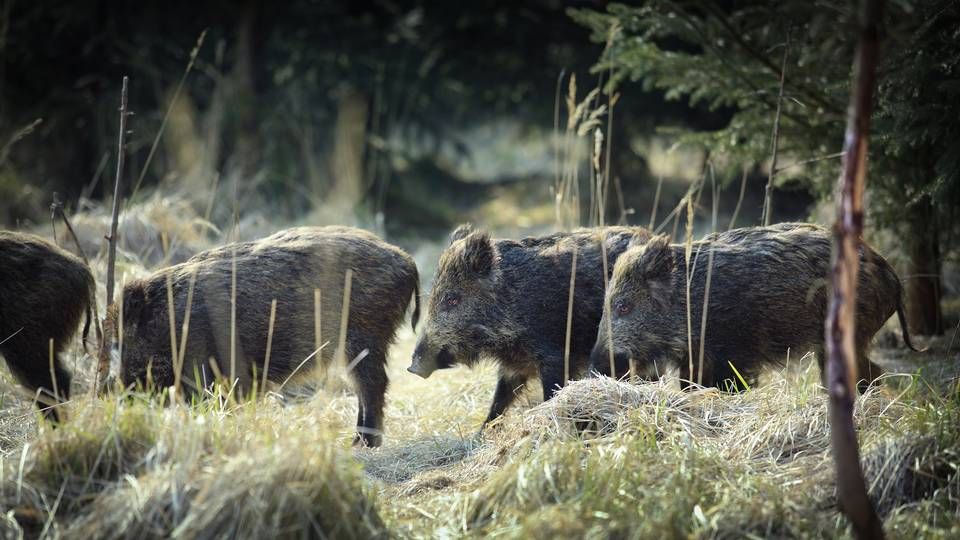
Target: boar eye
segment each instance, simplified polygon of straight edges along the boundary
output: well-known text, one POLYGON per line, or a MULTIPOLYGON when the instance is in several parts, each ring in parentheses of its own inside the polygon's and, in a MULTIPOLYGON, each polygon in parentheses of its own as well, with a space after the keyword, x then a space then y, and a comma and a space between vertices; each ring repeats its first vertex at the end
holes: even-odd
POLYGON ((451 309, 455 307, 460 303, 461 299, 460 295, 456 293, 448 293, 444 298, 442 303, 445 309, 451 309))
POLYGON ((614 306, 615 312, 618 316, 625 316, 629 314, 633 311, 634 307, 633 303, 625 300, 621 300, 616 302, 614 306))

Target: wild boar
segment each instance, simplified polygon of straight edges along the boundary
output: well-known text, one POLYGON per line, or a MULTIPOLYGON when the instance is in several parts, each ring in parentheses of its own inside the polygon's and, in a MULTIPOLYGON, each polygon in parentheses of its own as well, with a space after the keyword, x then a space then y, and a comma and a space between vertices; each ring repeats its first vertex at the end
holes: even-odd
POLYGON ((252 388, 266 370, 266 380, 280 382, 334 359, 339 348, 346 272, 352 270, 346 334, 342 352, 357 390, 359 404, 356 443, 378 447, 382 440, 384 398, 388 383, 385 367, 389 347, 412 299, 414 303, 412 321, 415 328, 419 314, 419 278, 415 263, 409 255, 366 231, 343 227, 302 227, 285 230, 256 241, 233 244, 200 253, 183 263, 158 271, 148 278, 125 284, 121 308, 114 309, 109 316, 116 321, 122 308, 121 379, 125 385, 150 382, 155 387, 170 387, 175 381, 168 308, 168 279, 174 304, 176 341, 180 345, 191 283, 194 287, 181 371, 187 390, 209 386, 217 372, 234 379, 242 392, 252 388), (233 279, 235 275, 235 331, 231 332, 233 279), (277 300, 273 332, 269 333, 271 302, 277 300), (320 318, 315 318, 315 290, 319 290, 320 318), (316 325, 320 325, 320 339, 316 339, 316 325))
POLYGON ((485 424, 500 416, 530 379, 540 378, 544 399, 550 399, 565 382, 565 353, 571 272, 574 252, 577 256, 569 350, 569 375, 574 378, 586 367, 601 315, 605 283, 616 260, 631 242, 641 243, 651 236, 644 228, 618 227, 586 229, 521 240, 491 239, 487 233, 465 225, 452 232, 450 246, 442 253, 427 310, 427 319, 415 349, 409 371, 425 378, 434 371, 460 364, 471 366, 483 357, 495 359, 499 365, 499 379, 485 424))
POLYGON ((38 389, 43 396, 37 403, 47 418, 56 421, 63 420, 63 415, 59 408, 50 406, 50 400, 61 403, 70 398, 71 374, 64 368, 60 355, 75 333, 84 314, 86 318, 82 335, 86 341, 92 317, 91 313, 95 300, 95 282, 90 270, 82 260, 40 237, 16 232, 0 231, 0 352, 16 380, 35 393, 38 389), (53 342, 52 359, 50 347, 51 338, 53 342))
MULTIPOLYGON (((683 380, 731 389, 740 382, 738 375, 752 380, 761 367, 782 362, 789 348, 797 355, 812 350, 817 356, 823 374, 824 328, 828 299, 831 236, 826 229, 812 224, 789 223, 772 226, 736 229, 694 244, 691 257, 693 272, 690 284, 693 368, 691 373, 688 348, 685 246, 670 244, 667 237, 659 236, 644 244, 631 247, 618 260, 607 292, 609 311, 605 311, 591 359, 591 369, 603 375, 610 375, 609 358, 611 344, 617 378, 627 373, 630 360, 635 361, 640 376, 660 376, 668 366, 678 367, 683 380), (703 373, 699 373, 700 330, 711 250, 713 254, 707 313, 703 373)), ((912 348, 904 317, 901 281, 885 259, 864 243, 861 248, 856 315, 856 349, 861 391, 883 371, 867 358, 869 341, 893 313, 898 315, 906 344, 912 348)))

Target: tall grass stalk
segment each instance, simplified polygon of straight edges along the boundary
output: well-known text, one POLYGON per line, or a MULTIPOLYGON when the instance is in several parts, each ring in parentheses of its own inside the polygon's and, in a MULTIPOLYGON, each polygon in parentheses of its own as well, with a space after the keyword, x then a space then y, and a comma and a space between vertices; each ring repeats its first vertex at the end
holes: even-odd
POLYGON ((155 136, 145 161, 131 195, 129 199, 133 200, 140 188, 154 156, 160 140, 164 132, 172 110, 183 89, 186 80, 193 67, 200 49, 205 39, 207 29, 204 29, 200 34, 193 49, 191 50, 187 65, 179 81, 172 98, 165 112, 158 131, 155 136))
MULTIPOLYGON (((178 343, 176 335, 176 319, 173 290, 172 277, 172 273, 167 271, 166 278, 166 289, 169 324, 169 329, 170 347, 173 365, 176 373, 179 370, 175 369, 180 365, 178 358, 178 343)), ((179 392, 179 386, 175 376, 174 393, 179 392)))
POLYGON ((53 389, 54 398, 58 401, 60 397, 55 367, 56 360, 54 342, 53 338, 50 338, 48 343, 49 359, 49 368, 53 389))
POLYGON ((187 302, 185 308, 184 320, 181 331, 181 335, 180 346, 178 354, 174 356, 175 360, 174 367, 174 386, 179 389, 182 378, 182 373, 186 351, 186 345, 189 332, 189 327, 196 281, 198 276, 199 267, 195 267, 193 271, 188 285, 187 302))
POLYGON ((236 381, 237 342, 236 321, 237 277, 237 249, 235 243, 232 250, 231 271, 230 332, 230 381, 236 381))
MULTIPOLYGON (((562 174, 561 161, 563 153, 563 146, 554 151, 554 181, 553 190, 555 219, 557 227, 561 226, 562 221, 561 210, 561 201, 560 197, 562 182, 562 174)), ((557 79, 555 94, 554 113, 554 144, 558 146, 561 142, 566 143, 566 137, 561 137, 560 126, 560 104, 561 100, 562 84, 565 74, 565 69, 561 69, 557 79)))
POLYGON ((594 179, 596 184, 592 208, 595 213, 594 218, 591 223, 602 227, 605 223, 605 212, 608 188, 607 175, 602 171, 600 163, 604 145, 604 136, 602 131, 598 127, 594 131, 594 146, 592 163, 594 172, 594 179))
POLYGON ((653 230, 656 223, 656 217, 662 188, 663 180, 663 176, 658 174, 658 180, 652 207, 651 210, 650 221, 649 219, 648 229, 653 230))
POLYGON ((213 208, 215 202, 220 180, 220 172, 218 171, 213 174, 213 178, 211 182, 210 194, 204 213, 204 222, 209 223, 213 208))
MULTIPOLYGON (((271 352, 277 304, 277 300, 275 297, 271 302, 270 313, 268 325, 268 332, 261 386, 261 392, 265 392, 268 379, 271 352)), ((319 346, 315 348, 318 350, 319 346)))
POLYGON ((339 340, 335 355, 335 361, 338 365, 342 362, 344 362, 348 320, 349 316, 353 271, 352 269, 347 269, 345 273, 343 295, 341 306, 341 316, 339 332, 339 340))
POLYGON ((322 341, 321 327, 322 319, 322 302, 321 289, 317 288, 314 291, 314 331, 315 335, 314 344, 314 349, 319 349, 322 341))
POLYGON ((564 365, 563 386, 570 380, 570 346, 572 330, 572 324, 574 297, 577 265, 577 258, 578 252, 575 246, 572 255, 571 269, 568 300, 566 326, 564 348, 564 365))
POLYGON ((688 351, 688 361, 689 373, 692 383, 694 363, 692 340, 693 333, 692 328, 691 297, 692 268, 690 263, 692 250, 693 222, 693 218, 694 214, 692 197, 689 193, 686 197, 686 220, 684 250, 685 266, 685 289, 688 351))
MULTIPOLYGON (((698 361, 697 384, 702 386, 703 378, 704 360, 709 301, 713 267, 714 251, 714 244, 715 240, 711 240, 709 245, 708 260, 702 312, 699 344, 700 342, 698 361)), ((713 165, 711 164, 709 168, 711 179, 712 209, 711 233, 716 233, 717 229, 717 220, 719 199, 713 165)))
MULTIPOLYGON (((608 357, 611 375, 615 377, 615 367, 612 343, 612 328, 610 304, 608 295, 604 294, 604 304, 603 309, 606 316, 607 323, 606 328, 608 357)), ((606 246, 606 233, 601 233, 600 240, 604 286, 604 291, 609 290, 609 264, 606 246)))
MULTIPOLYGON (((593 107, 600 90, 595 88, 586 94, 582 101, 578 101, 576 75, 572 74, 569 80, 565 102, 567 113, 567 121, 558 161, 561 165, 559 179, 554 186, 554 197, 555 213, 558 228, 567 229, 581 225, 579 176, 580 172, 582 139, 600 125, 601 119, 607 109, 606 105, 593 107)), ((596 203, 595 185, 592 180, 590 184, 591 196, 588 219, 594 216, 594 207, 596 203)))
POLYGON ((290 380, 292 380, 299 372, 306 363, 320 354, 320 361, 322 361, 322 351, 329 343, 329 341, 324 343, 301 361, 298 365, 284 380, 279 386, 277 390, 282 390, 290 380))

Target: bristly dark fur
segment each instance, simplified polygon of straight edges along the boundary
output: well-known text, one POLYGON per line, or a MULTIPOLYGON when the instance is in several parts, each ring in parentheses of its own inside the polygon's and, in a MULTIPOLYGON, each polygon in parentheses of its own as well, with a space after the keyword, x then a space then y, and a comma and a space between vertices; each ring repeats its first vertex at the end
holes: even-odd
MULTIPOLYGON (((671 245, 663 238, 656 238, 644 246, 630 249, 618 260, 608 294, 612 313, 604 313, 603 328, 611 317, 612 339, 600 334, 591 357, 591 368, 603 374, 610 374, 608 342, 612 340, 617 376, 625 375, 629 358, 636 361, 644 375, 659 375, 669 365, 679 366, 682 378, 696 383, 699 376, 700 329, 709 257, 713 251, 713 262, 705 339, 703 385, 724 387, 739 382, 730 364, 744 377, 753 377, 762 366, 782 362, 789 348, 796 358, 813 349, 822 365, 832 237, 826 229, 812 224, 783 223, 776 226, 735 229, 694 244, 690 264, 693 269, 690 291, 694 371, 690 372, 687 335, 686 266, 683 245, 671 245)), ((882 369, 869 361, 866 351, 872 337, 892 314, 902 310, 902 285, 890 265, 868 245, 862 245, 858 290, 856 343, 859 374, 868 382, 882 374, 882 369)), ((909 335, 904 327, 904 338, 909 344, 909 335)))
MULTIPOLYGON (((415 326, 419 315, 419 276, 411 256, 365 231, 343 227, 302 227, 285 230, 260 240, 229 245, 198 254, 186 262, 157 272, 148 278, 126 284, 123 293, 122 381, 127 385, 147 382, 148 375, 155 387, 168 387, 174 383, 167 302, 167 276, 171 277, 179 343, 191 277, 197 274, 183 372, 184 380, 199 389, 213 381, 212 358, 219 373, 230 376, 231 264, 236 252, 236 358, 238 386, 243 392, 253 387, 255 374, 263 372, 271 301, 277 300, 268 373, 269 381, 284 382, 315 349, 314 289, 321 289, 321 343, 327 343, 323 350, 300 368, 299 374, 308 372, 319 362, 331 362, 338 345, 346 269, 353 270, 345 353, 347 363, 366 350, 367 354, 351 371, 359 397, 358 441, 370 446, 380 445, 384 396, 388 382, 385 367, 388 350, 412 297, 414 304, 412 322, 415 326)), ((116 319, 116 309, 109 315, 116 319)))
MULTIPOLYGON (((71 375, 63 366, 60 354, 76 332, 82 316, 87 315, 82 337, 86 339, 91 319, 90 311, 95 301, 95 282, 89 268, 77 257, 47 241, 35 236, 16 232, 0 231, 0 343, 0 352, 15 378, 33 392, 40 389, 44 395, 59 402, 67 401, 70 395, 71 375), (49 346, 50 338, 55 343, 52 369, 49 346), (54 382, 59 394, 54 394, 54 382), (51 375, 51 368, 55 374, 55 379, 51 375)), ((58 408, 38 402, 46 417, 58 421, 64 418, 58 408)))
POLYGON ((410 370, 423 376, 456 363, 471 365, 482 357, 495 359, 500 365, 500 376, 487 421, 496 418, 509 406, 520 389, 532 378, 540 378, 545 398, 549 399, 563 384, 568 295, 573 253, 578 252, 570 349, 571 377, 583 372, 596 335, 604 296, 603 253, 601 243, 605 244, 608 275, 617 258, 632 243, 644 243, 651 233, 640 227, 612 227, 582 230, 520 240, 490 239, 488 234, 465 224, 451 233, 451 244, 442 255, 427 308, 427 316, 410 370))

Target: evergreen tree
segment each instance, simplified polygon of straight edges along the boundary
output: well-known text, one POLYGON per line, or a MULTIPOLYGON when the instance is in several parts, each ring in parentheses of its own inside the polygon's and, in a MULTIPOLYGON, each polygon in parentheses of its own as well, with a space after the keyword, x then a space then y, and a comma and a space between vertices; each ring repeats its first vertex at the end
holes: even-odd
MULTIPOLYGON (((854 41, 855 5, 847 2, 735 2, 650 0, 640 7, 610 3, 606 11, 570 10, 571 17, 592 30, 594 41, 610 43, 594 69, 612 72, 611 87, 638 80, 645 90, 658 89, 669 99, 730 111, 730 121, 719 130, 683 132, 680 142, 704 145, 713 155, 724 155, 738 166, 767 162, 771 156, 771 135, 776 116, 782 65, 785 73, 780 123, 779 154, 795 160, 808 160, 799 178, 824 197, 832 196, 840 161, 829 158, 841 149, 854 41)), ((904 1, 893 4, 887 13, 887 44, 882 52, 869 175, 870 216, 882 226, 900 232, 910 262, 906 277, 911 328, 917 333, 932 334, 943 332, 939 306, 941 257, 956 227, 953 218, 960 201, 960 139, 958 135, 960 112, 960 6, 951 0, 904 1)))

